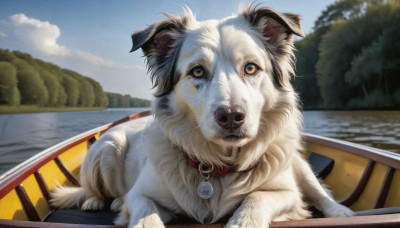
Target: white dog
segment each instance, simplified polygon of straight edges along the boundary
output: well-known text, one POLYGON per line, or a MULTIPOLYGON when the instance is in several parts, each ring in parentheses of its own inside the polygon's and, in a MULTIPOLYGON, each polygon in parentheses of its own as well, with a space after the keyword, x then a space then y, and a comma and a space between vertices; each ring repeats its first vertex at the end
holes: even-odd
POLYGON ((353 215, 352 211, 336 202, 323 188, 302 156, 302 118, 298 106, 298 98, 289 81, 294 74, 293 35, 303 35, 298 15, 277 12, 271 9, 250 6, 241 10, 240 14, 219 20, 197 21, 189 9, 184 17, 172 16, 132 35, 133 45, 132 51, 143 48, 156 89, 153 111, 154 117, 136 120, 111 129, 91 148, 81 168, 81 188, 60 187, 53 195, 53 205, 62 208, 80 205, 83 210, 96 210, 104 208, 106 198, 114 198, 110 209, 121 211, 116 223, 139 227, 161 227, 179 213, 203 223, 214 223, 229 213, 233 213, 226 227, 267 227, 271 221, 304 219, 310 216, 307 206, 313 205, 328 217, 353 215))

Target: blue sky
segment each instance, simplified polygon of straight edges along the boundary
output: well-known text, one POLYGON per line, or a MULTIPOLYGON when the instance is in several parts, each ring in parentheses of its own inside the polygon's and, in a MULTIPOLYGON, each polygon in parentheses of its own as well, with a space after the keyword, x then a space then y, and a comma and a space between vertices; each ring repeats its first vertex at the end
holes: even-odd
MULTIPOLYGON (((196 15, 198 20, 223 18, 236 12, 241 0, 155 0, 144 1, 126 0, 0 0, 0 47, 12 50, 18 50, 29 53, 33 56, 76 71, 84 75, 91 77, 100 82, 106 91, 116 92, 146 99, 151 99, 152 90, 150 80, 146 73, 144 61, 141 51, 129 53, 131 46, 130 34, 136 30, 142 29, 165 17, 162 13, 181 14, 183 11, 181 5, 188 5, 196 15)), ((256 1, 262 5, 272 7, 279 11, 295 13, 301 15, 303 28, 306 34, 310 32, 315 20, 326 7, 335 0, 283 0, 267 1, 256 1)))

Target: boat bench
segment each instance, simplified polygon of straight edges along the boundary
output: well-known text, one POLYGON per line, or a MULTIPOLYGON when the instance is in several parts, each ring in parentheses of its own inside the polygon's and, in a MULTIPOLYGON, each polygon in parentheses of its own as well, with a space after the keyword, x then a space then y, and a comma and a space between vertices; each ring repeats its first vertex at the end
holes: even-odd
MULTIPOLYGON (((117 213, 113 212, 109 210, 95 211, 88 211, 90 212, 83 211, 78 208, 74 208, 70 209, 56 210, 46 217, 45 222, 58 223, 81 224, 104 225, 114 225, 113 221, 117 218, 117 213)), ((361 211, 356 212, 356 216, 379 215, 393 214, 400 213, 400 207, 395 207, 391 208, 384 208, 376 209, 361 211)), ((181 216, 174 220, 169 223, 171 224, 198 224, 198 222, 190 218, 181 216)), ((314 208, 311 208, 312 214, 312 218, 324 218, 323 214, 314 208)), ((227 222, 231 215, 227 215, 219 221, 217 223, 225 224, 227 222)))
POLYGON ((82 224, 105 225, 113 225, 113 222, 117 215, 118 214, 110 210, 94 211, 83 211, 78 208, 72 208, 70 209, 55 210, 44 219, 44 222, 63 223, 82 224))
MULTIPOLYGON (((117 213, 113 212, 109 210, 95 211, 83 211, 78 208, 73 208, 71 209, 56 210, 49 215, 45 218, 44 222, 58 223, 81 224, 104 225, 114 225, 113 221, 117 218, 117 213)), ((191 219, 185 216, 178 216, 177 218, 170 222, 170 224, 200 224, 195 220, 191 219)), ((311 210, 313 214, 313 218, 322 218, 323 214, 315 209, 314 208, 311 210)), ((228 221, 232 214, 230 214, 219 220, 217 223, 224 224, 228 221)))

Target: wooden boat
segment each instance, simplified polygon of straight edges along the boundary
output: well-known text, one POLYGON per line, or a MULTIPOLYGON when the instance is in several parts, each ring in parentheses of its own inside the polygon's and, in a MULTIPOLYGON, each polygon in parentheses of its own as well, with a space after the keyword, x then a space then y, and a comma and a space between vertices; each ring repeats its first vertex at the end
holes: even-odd
MULTIPOLYGON (((305 134, 304 139, 306 143, 306 154, 317 175, 321 178, 332 188, 333 196, 343 204, 350 207, 357 212, 358 216, 343 218, 312 218, 308 220, 276 222, 272 223, 270 227, 400 227, 400 155, 394 153, 341 141, 308 134, 305 134)), ((11 170, 3 174, 0 178, 0 227, 117 227, 112 224, 112 217, 116 215, 106 211, 87 213, 78 209, 62 210, 54 210, 49 204, 50 196, 49 192, 58 184, 79 185, 78 177, 80 165, 89 147, 106 131, 117 124, 150 115, 149 111, 134 114, 114 123, 105 125, 79 135, 56 145, 40 153, 11 170), (80 217, 90 217, 93 225, 84 225, 80 217)), ((223 223, 208 225, 190 225, 184 224, 168 225, 168 227, 222 227, 223 223)))

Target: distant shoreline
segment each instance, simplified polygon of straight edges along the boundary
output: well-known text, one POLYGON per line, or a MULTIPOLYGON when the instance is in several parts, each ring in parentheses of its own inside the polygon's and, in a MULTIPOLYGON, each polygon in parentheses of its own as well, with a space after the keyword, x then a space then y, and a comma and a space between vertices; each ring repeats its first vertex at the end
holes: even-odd
POLYGON ((17 114, 36 113, 57 112, 71 112, 92 111, 97 111, 111 109, 117 109, 138 108, 149 108, 151 107, 143 107, 41 107, 32 105, 10 106, 4 105, 0 105, 0 115, 13 114, 17 114))
POLYGON ((34 113, 55 112, 71 112, 88 111, 92 111, 105 110, 108 108, 104 107, 41 107, 32 105, 32 106, 28 105, 16 106, 9 106, 1 105, 0 108, 0 115, 5 114, 15 114, 34 113))
MULTIPOLYGON (((0 105, 0 115, 13 114, 39 113, 54 112, 71 112, 92 111, 96 111, 110 109, 115 109, 138 108, 151 108, 149 107, 41 107, 33 105, 26 105, 14 106, 0 105)), ((303 108, 302 111, 400 111, 396 109, 333 109, 313 108, 303 108)))

